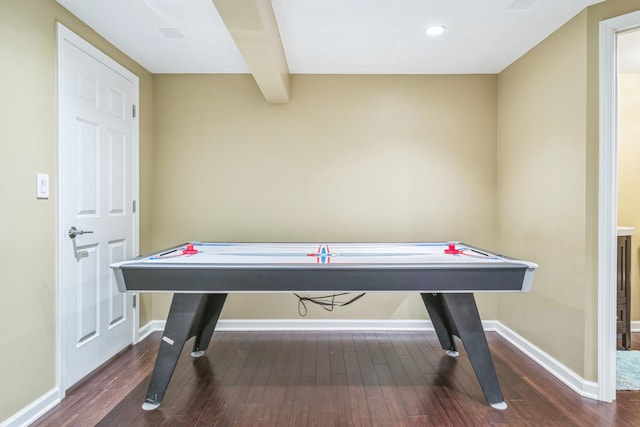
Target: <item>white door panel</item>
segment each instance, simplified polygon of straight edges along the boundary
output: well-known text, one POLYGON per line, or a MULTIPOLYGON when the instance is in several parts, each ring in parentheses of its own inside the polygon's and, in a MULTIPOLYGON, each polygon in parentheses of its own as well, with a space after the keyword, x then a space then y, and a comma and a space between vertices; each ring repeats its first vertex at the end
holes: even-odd
POLYGON ((136 128, 132 114, 136 86, 132 80, 99 61, 91 50, 75 41, 64 40, 60 47, 60 113, 59 180, 61 244, 60 264, 62 325, 63 387, 68 388, 132 342, 134 336, 133 301, 131 295, 118 293, 109 264, 133 257, 137 248, 136 224, 133 203, 137 180, 134 158, 137 154, 134 142, 136 128), (73 227, 86 232, 73 238, 64 235, 64 231, 73 227))

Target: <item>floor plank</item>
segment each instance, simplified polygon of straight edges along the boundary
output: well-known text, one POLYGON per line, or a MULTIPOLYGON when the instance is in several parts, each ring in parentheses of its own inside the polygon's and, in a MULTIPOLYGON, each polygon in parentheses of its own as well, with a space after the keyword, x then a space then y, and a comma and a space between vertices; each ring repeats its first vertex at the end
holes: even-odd
MULTIPOLYGON (((487 405, 462 345, 459 358, 446 357, 434 332, 386 332, 296 331, 292 332, 216 332, 204 356, 197 359, 190 358, 188 343, 183 352, 162 404, 156 411, 146 412, 141 409, 161 336, 158 332, 123 352, 70 391, 62 402, 33 425, 38 426, 302 426, 541 426, 638 426, 640 418, 640 392, 619 392, 615 402, 609 404, 580 397, 497 334, 489 331, 487 338, 508 407, 505 411, 494 410, 487 405)), ((632 334, 632 348, 640 348, 640 334, 632 334)))

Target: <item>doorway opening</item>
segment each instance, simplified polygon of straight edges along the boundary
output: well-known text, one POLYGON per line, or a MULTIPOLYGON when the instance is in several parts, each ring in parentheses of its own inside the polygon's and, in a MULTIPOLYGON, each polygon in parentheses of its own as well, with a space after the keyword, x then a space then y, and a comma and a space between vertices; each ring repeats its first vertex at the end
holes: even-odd
POLYGON ((600 82, 600 97, 599 180, 598 245, 598 399, 609 402, 615 400, 616 394, 617 289, 616 285, 618 248, 617 241, 618 211, 618 188, 617 184, 618 170, 618 62, 618 35, 640 27, 640 12, 635 12, 600 22, 599 70, 600 82))

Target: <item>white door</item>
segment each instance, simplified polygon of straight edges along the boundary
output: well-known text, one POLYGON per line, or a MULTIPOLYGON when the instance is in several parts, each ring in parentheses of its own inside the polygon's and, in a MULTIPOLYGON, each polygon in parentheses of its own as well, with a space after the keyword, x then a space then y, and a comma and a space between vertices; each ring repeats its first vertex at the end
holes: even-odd
POLYGON ((133 109, 138 86, 135 78, 64 27, 59 26, 59 153, 59 221, 60 257, 62 374, 63 390, 67 389, 128 345, 133 342, 135 321, 132 295, 118 292, 109 264, 131 258, 137 253, 137 223, 134 203, 137 181, 137 128, 133 109))

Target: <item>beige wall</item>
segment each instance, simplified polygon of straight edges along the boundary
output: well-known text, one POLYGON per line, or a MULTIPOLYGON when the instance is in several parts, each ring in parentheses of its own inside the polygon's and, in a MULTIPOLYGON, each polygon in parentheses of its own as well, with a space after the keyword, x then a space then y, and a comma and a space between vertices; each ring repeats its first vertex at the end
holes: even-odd
POLYGON ((532 260, 540 264, 531 293, 522 295, 503 294, 499 297, 498 319, 579 374, 584 373, 582 356, 584 349, 585 296, 585 252, 586 100, 586 12, 583 12, 500 74, 498 90, 498 220, 502 250, 514 256, 532 260))
MULTIPOLYGON (((291 80, 291 102, 284 105, 267 105, 250 76, 236 75, 199 76, 189 75, 156 75, 155 80, 155 161, 154 246, 159 248, 192 239, 222 241, 429 241, 455 239, 490 248, 495 246, 496 124, 496 76, 330 76, 294 75, 291 80)), ((329 313, 312 306, 307 317, 407 319, 427 317, 424 307, 418 296, 370 294, 356 304, 329 313)), ((227 318, 298 318, 296 299, 291 294, 274 295, 232 295, 222 314, 227 318)), ((479 296, 482 314, 487 318, 495 318, 495 296, 479 296)), ((154 298, 154 318, 166 317, 168 295, 154 298)))
POLYGON ((631 319, 635 321, 640 320, 640 182, 640 73, 623 73, 618 75, 618 121, 618 225, 636 227, 636 233, 632 238, 631 285, 631 319))
POLYGON ((599 98, 598 50, 600 21, 640 9, 640 0, 610 0, 588 8, 501 73, 498 85, 498 226, 502 251, 540 263, 532 294, 525 295, 500 295, 497 318, 587 380, 597 380, 597 282, 599 98))
POLYGON ((150 211, 152 183, 152 143, 153 117, 152 76, 98 36, 52 0, 1 0, 0 5, 0 91, 2 98, 0 105, 0 243, 0 288, 3 294, 0 303, 0 423, 56 386, 56 381, 56 166, 57 157, 56 92, 56 49, 55 22, 60 21, 120 62, 140 77, 141 104, 140 109, 141 201, 141 248, 150 248, 150 211), (49 173, 51 180, 51 197, 47 200, 35 200, 35 176, 36 172, 49 173))

